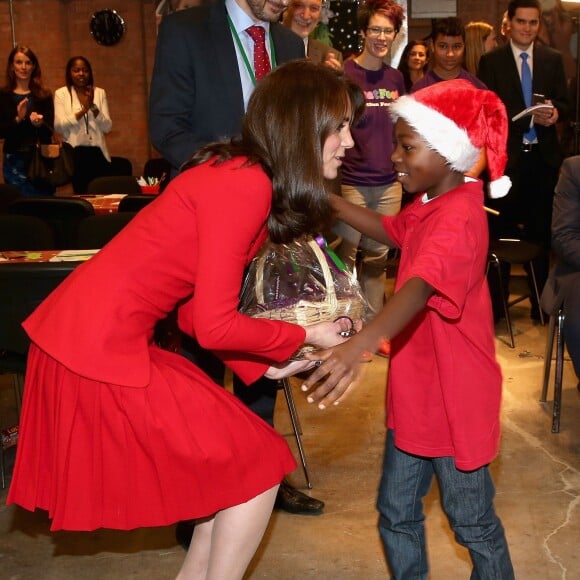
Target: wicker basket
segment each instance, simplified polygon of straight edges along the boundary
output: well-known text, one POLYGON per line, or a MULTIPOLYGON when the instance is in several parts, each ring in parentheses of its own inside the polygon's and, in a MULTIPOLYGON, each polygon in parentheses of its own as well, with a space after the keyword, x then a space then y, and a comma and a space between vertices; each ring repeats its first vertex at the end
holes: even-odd
POLYGON ((341 316, 347 316, 354 320, 362 319, 365 313, 366 305, 358 284, 349 272, 340 272, 340 275, 348 277, 349 294, 344 296, 337 296, 333 274, 329 266, 326 256, 316 241, 310 239, 306 243, 315 256, 323 276, 325 295, 322 300, 311 301, 304 299, 299 299, 292 304, 282 307, 276 307, 265 303, 264 286, 264 271, 268 252, 263 250, 256 262, 253 304, 241 310, 253 317, 285 321, 305 326, 324 321, 332 321, 341 316))

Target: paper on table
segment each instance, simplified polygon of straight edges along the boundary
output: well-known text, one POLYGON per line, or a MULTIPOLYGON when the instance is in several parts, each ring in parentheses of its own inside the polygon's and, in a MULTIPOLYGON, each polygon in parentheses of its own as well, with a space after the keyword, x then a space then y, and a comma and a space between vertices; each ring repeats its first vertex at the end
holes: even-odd
POLYGON ((89 249, 87 250, 65 250, 50 258, 50 262, 77 261, 85 261, 89 259, 100 250, 96 249, 93 250, 89 249))
POLYGON ((540 104, 533 105, 523 110, 512 118, 511 121, 516 121, 521 118, 528 115, 532 115, 535 111, 542 110, 553 110, 554 106, 550 104, 542 103, 538 103, 540 104))

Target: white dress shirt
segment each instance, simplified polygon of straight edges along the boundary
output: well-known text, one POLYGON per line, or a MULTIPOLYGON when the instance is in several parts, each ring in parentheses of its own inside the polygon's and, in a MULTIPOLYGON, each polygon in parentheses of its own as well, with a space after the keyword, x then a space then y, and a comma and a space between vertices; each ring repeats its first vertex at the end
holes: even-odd
POLYGON ((77 120, 75 113, 83 109, 73 86, 70 91, 66 86, 58 89, 55 93, 54 97, 55 131, 61 134, 65 141, 74 147, 81 146, 95 146, 100 148, 105 158, 110 162, 111 158, 107 148, 104 135, 112 129, 112 123, 109 112, 106 94, 104 90, 98 87, 94 87, 94 104, 99 109, 99 113, 96 117, 91 110, 77 120))

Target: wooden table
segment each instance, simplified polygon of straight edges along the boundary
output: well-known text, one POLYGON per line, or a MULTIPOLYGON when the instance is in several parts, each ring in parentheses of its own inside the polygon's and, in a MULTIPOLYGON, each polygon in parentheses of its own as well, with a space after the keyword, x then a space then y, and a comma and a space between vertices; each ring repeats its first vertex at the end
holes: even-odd
POLYGON ((32 264, 36 263, 53 264, 61 264, 65 262, 79 263, 87 260, 99 251, 97 250, 44 250, 40 251, 29 250, 25 251, 4 251, 0 252, 0 267, 6 264, 32 264))
POLYGON ((88 195, 78 196, 89 202, 93 206, 96 215, 99 215, 117 212, 120 201, 125 197, 125 194, 111 194, 109 195, 88 195))

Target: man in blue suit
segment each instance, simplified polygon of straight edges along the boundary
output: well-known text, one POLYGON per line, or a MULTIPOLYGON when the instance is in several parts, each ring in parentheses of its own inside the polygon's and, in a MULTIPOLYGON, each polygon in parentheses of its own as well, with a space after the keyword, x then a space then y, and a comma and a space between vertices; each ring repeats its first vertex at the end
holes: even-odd
MULTIPOLYGON (((527 63, 531 74, 532 91, 554 107, 550 110, 538 112, 533 115, 533 133, 529 133, 532 118, 528 116, 510 122, 507 147, 508 159, 506 174, 512 179, 512 188, 506 197, 485 203, 500 211, 500 216, 490 218, 491 237, 500 237, 524 239, 538 243, 546 250, 544 257, 533 263, 539 288, 543 288, 548 272, 548 251, 550 247, 550 231, 553 195, 560 165, 563 159, 555 124, 566 117, 569 111, 569 100, 562 56, 559 52, 536 42, 541 22, 541 6, 539 0, 512 0, 508 6, 507 14, 510 30, 510 38, 507 44, 482 56, 479 66, 478 76, 490 90, 494 91, 504 103, 510 119, 526 107, 521 81, 523 62, 527 63)), ((532 305, 532 319, 539 319, 539 307, 534 299, 532 305)))
MULTIPOLYGON (((253 24, 265 28, 267 52, 272 66, 304 57, 304 45, 301 39, 288 29, 276 23, 287 6, 288 0, 215 0, 165 16, 160 25, 150 95, 150 132, 153 145, 172 165, 172 178, 196 150, 210 142, 237 135, 240 131, 242 118, 256 81, 252 68, 254 44, 246 29, 253 24)), ((234 393, 262 418, 272 424, 278 383, 267 379, 262 379, 249 388, 234 379, 234 393)), ((314 515, 322 512, 324 503, 300 492, 284 481, 279 490, 275 506, 288 512, 314 515)), ((217 382, 223 384, 224 366, 210 352, 202 351, 194 341, 184 338, 184 350, 217 382)), ((193 528, 183 522, 178 525, 177 535, 181 544, 188 544, 193 528)))

